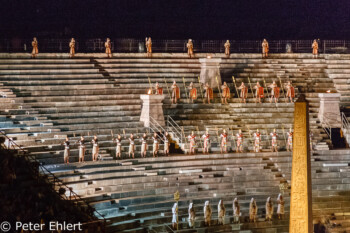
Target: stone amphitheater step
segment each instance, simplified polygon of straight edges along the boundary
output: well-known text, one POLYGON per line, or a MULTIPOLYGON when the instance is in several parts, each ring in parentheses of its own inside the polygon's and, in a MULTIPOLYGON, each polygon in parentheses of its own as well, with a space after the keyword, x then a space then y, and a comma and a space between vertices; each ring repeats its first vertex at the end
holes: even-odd
MULTIPOLYGON (((4 129, 19 142, 24 144, 43 164, 63 163, 63 149, 60 144, 68 134, 73 142, 81 135, 98 134, 101 142, 101 153, 109 159, 115 154, 115 144, 111 141, 110 132, 111 128, 115 133, 125 130, 140 135, 145 129, 138 121, 141 108, 140 94, 144 94, 149 87, 148 76, 153 84, 158 81, 167 93, 164 81, 165 76, 169 86, 173 79, 177 81, 181 89, 182 104, 170 105, 168 94, 164 103, 165 113, 170 115, 183 126, 186 135, 197 126, 201 135, 207 126, 213 135, 224 128, 236 131, 242 127, 245 138, 249 137, 247 126, 252 130, 258 128, 270 132, 275 127, 280 136, 279 144, 284 145, 283 130, 287 130, 293 123, 293 108, 282 99, 278 105, 271 104, 265 99, 262 105, 255 104, 253 99, 249 99, 246 105, 240 104, 237 98, 231 99, 226 107, 219 105, 218 90, 215 90, 216 103, 209 106, 201 104, 200 98, 195 105, 187 104, 182 76, 188 84, 191 80, 197 87, 200 68, 199 58, 203 58, 207 54, 196 54, 196 58, 188 59, 186 54, 161 54, 155 53, 150 60, 143 54, 114 54, 114 59, 106 59, 104 54, 77 54, 77 58, 68 60, 68 54, 39 54, 39 59, 29 59, 30 54, 0 54, 0 79, 1 89, 9 98, 2 102, 0 114, 5 127, 12 127, 11 120, 16 128, 4 129)), ((105 195, 108 201, 108 194, 120 192, 138 192, 144 189, 166 190, 174 185, 185 192, 186 189, 203 194, 202 198, 209 197, 218 199, 218 190, 229 190, 235 188, 237 196, 246 196, 245 209, 251 196, 260 197, 259 202, 262 211, 267 195, 277 196, 279 182, 290 179, 290 155, 281 153, 260 154, 260 160, 256 160, 255 155, 249 153, 247 159, 241 159, 242 155, 234 154, 224 155, 230 160, 237 156, 237 164, 228 163, 221 157, 217 157, 218 162, 192 165, 194 159, 179 156, 184 162, 174 160, 170 163, 157 163, 164 158, 131 160, 132 164, 115 161, 104 161, 83 164, 91 166, 90 170, 78 169, 77 174, 72 173, 71 164, 65 168, 64 180, 72 179, 72 186, 77 181, 77 186, 87 184, 86 188, 81 188, 81 193, 97 200, 105 195), (253 172, 254 168, 264 175, 260 177, 253 172), (103 164, 113 164, 108 170, 103 164), (194 173, 199 169, 204 175, 194 173), (216 164, 221 162, 231 165, 216 164), (266 156, 275 160, 262 158, 266 156), (160 177, 169 178, 164 181, 160 177)), ((250 78, 252 83, 264 79, 269 83, 280 77, 283 83, 290 79, 297 86, 299 93, 305 93, 310 103, 310 124, 314 137, 314 143, 326 142, 328 138, 317 119, 319 104, 318 92, 340 90, 345 100, 347 88, 343 78, 330 76, 346 73, 350 68, 347 64, 348 57, 326 55, 319 59, 312 59, 312 54, 271 54, 270 59, 261 59, 261 54, 233 54, 227 59, 220 53, 212 56, 222 58, 221 77, 230 84, 232 94, 236 94, 232 84, 232 74, 236 77, 237 84, 250 78)), ((339 190, 345 190, 348 186, 346 167, 337 165, 336 155, 332 158, 324 158, 318 155, 314 157, 313 173, 315 193, 321 197, 330 194, 339 196, 339 190), (336 173, 344 174, 337 178, 336 173)), ((158 203, 159 207, 163 204, 167 207, 161 211, 167 214, 165 218, 151 218, 152 211, 146 210, 142 224, 138 222, 133 228, 149 224, 153 225, 170 221, 171 191, 164 197, 167 201, 158 203)), ((130 215, 114 229, 124 229, 128 221, 135 222, 130 215)), ((78 153, 77 148, 72 148, 71 162, 77 160, 78 153)), ((266 226, 262 225, 253 231, 263 232, 266 226)), ((91 159, 91 148, 87 148, 87 159, 91 159)), ((217 143, 213 140, 213 151, 218 150, 217 143)), ((247 139, 246 149, 251 150, 252 146, 247 139)), ((271 231, 286 232, 283 227, 274 231, 272 226, 271 231)), ((127 150, 127 140, 123 144, 123 149, 127 150)), ((142 208, 135 203, 133 209, 142 208)), ((211 155, 205 160, 214 161, 211 155)), ((270 146, 264 141, 264 149, 270 146)), ((136 200, 147 200, 137 196, 136 200)), ((135 149, 140 150, 138 141, 135 149)), ((349 159, 345 156, 341 163, 349 159)), ((155 204, 146 202, 145 206, 155 204)), ((225 228, 216 230, 225 232, 225 228)), ((203 201, 198 198, 198 204, 203 201)), ((187 207, 182 207, 185 213, 187 207)), ((61 176, 58 168, 57 174, 61 176)))
MULTIPOLYGON (((161 189, 164 191, 160 191, 157 187, 158 194, 154 193, 155 190, 151 186, 149 187, 151 192, 145 193, 147 191, 132 191, 128 193, 122 194, 120 193, 122 189, 128 190, 132 189, 132 185, 129 183, 122 188, 122 184, 118 190, 119 194, 117 195, 111 194, 116 191, 104 190, 104 192, 107 192, 107 196, 102 196, 97 194, 91 195, 90 200, 94 200, 95 204, 93 205, 99 210, 105 209, 106 213, 109 216, 116 216, 111 218, 113 222, 120 222, 120 224, 111 225, 110 231, 116 231, 126 229, 135 228, 134 221, 139 222, 140 225, 136 224, 137 226, 141 226, 154 225, 157 223, 171 222, 171 214, 170 210, 173 203, 171 193, 178 188, 174 186, 170 191, 168 187, 161 189), (153 215, 157 215, 160 217, 150 217, 149 213, 145 212, 146 207, 151 209, 153 215), (102 197, 106 198, 105 201, 97 201, 96 197, 102 197), (118 206, 119 205, 123 206, 127 205, 131 205, 127 208, 123 207, 121 210, 118 206), (113 208, 117 208, 120 210, 117 212, 112 212, 113 208), (132 225, 127 225, 128 221, 132 221, 132 225), (134 195, 138 195, 138 199, 133 198, 134 195), (143 202, 148 205, 139 205, 143 202), (112 200, 119 200, 117 202, 112 200), (157 201, 151 205, 152 202, 157 201), (155 203, 159 203, 156 206, 155 203), (121 224, 125 222, 125 225, 121 224), (135 209, 136 207, 140 210, 135 209), (165 189, 167 191, 164 193, 165 189), (170 201, 163 202, 167 200, 170 201)), ((216 214, 216 207, 214 203, 217 203, 219 199, 227 200, 226 206, 228 215, 232 217, 232 199, 238 194, 241 205, 242 212, 247 213, 248 209, 249 200, 252 196, 256 197, 259 208, 261 211, 264 209, 265 200, 269 194, 263 193, 259 196, 257 193, 259 189, 254 188, 254 194, 249 192, 249 188, 247 194, 243 194, 233 193, 229 194, 230 189, 227 190, 227 195, 224 190, 217 187, 213 190, 210 199, 212 201, 213 209, 213 219, 215 222, 216 214), (214 190, 223 190, 218 192, 214 190)), ((183 206, 179 210, 181 218, 185 218, 187 215, 187 208, 189 201, 194 201, 198 216, 202 216, 202 205, 203 200, 209 199, 210 195, 206 194, 210 189, 210 187, 208 191, 202 191, 196 195, 192 193, 194 191, 193 188, 196 181, 194 177, 195 173, 188 177, 183 177, 185 180, 179 180, 176 182, 184 182, 187 179, 191 180, 195 183, 189 187, 192 187, 186 191, 187 188, 182 186, 183 185, 178 186, 182 192, 185 192, 183 201, 179 204, 183 206), (201 196, 204 195, 204 198, 201 196)), ((239 170, 233 171, 232 176, 238 179, 233 181, 239 183, 241 189, 247 181, 250 184, 258 185, 255 183, 251 183, 251 181, 256 179, 253 174, 259 175, 260 174, 265 174, 256 170, 254 165, 252 166, 250 171, 244 164, 248 164, 251 159, 250 159, 245 162, 241 160, 237 161, 237 165, 241 167, 243 164, 243 169, 239 170), (240 175, 238 174, 241 172, 245 172, 240 175)), ((319 196, 319 192, 331 192, 335 193, 334 189, 330 189, 327 187, 324 191, 318 186, 313 186, 319 190, 313 193, 316 195, 317 201, 314 205, 314 213, 315 217, 320 216, 318 204, 320 200, 317 196, 319 196)), ((172 166, 178 168, 180 164, 176 164, 171 160, 176 160, 183 157, 171 157, 169 158, 152 158, 146 160, 157 162, 156 165, 161 169, 169 166, 167 165, 159 164, 159 159, 162 161, 170 159, 172 166)), ((203 176, 199 180, 206 179, 210 184, 210 179, 217 179, 215 178, 210 178, 212 174, 218 173, 220 171, 212 169, 198 174, 203 176)), ((341 156, 343 154, 347 153, 347 155, 344 159, 349 158, 349 151, 335 151, 334 155, 332 150, 329 154, 331 154, 331 158, 335 160, 337 155, 341 156)), ((276 159, 282 155, 281 159, 285 161, 291 160, 287 153, 282 153, 277 157, 272 154, 268 154, 274 157, 276 159)), ((142 174, 142 171, 129 170, 126 174, 124 171, 122 176, 126 176, 131 177, 138 172, 142 174)), ((334 210, 338 208, 339 204, 331 210, 323 211, 322 214, 329 214, 334 213, 334 210)), ((60 172, 62 176, 66 176, 70 174, 74 174, 73 171, 66 171, 68 170, 60 172)), ((90 173, 95 175, 97 170, 87 166, 87 168, 90 173)), ((348 204, 344 201, 343 207, 339 208, 343 211, 347 211, 348 204)), ((326 152, 319 152, 317 155, 319 158, 321 153, 326 159, 329 155, 326 154, 326 152)), ((107 172, 106 168, 98 166, 98 168, 103 175, 106 170, 107 172)), ((212 155, 214 160, 212 161, 217 161, 219 155, 212 155)), ((85 180, 89 176, 84 176, 84 174, 78 174, 74 176, 83 176, 85 180)), ((331 179, 327 179, 327 183, 331 184, 335 181, 331 179)), ((129 166, 142 166, 139 162, 129 166)), ((324 184, 325 177, 319 177, 324 184)), ((120 166, 124 169, 128 169, 128 167, 120 166)), ((112 174, 116 172, 114 170, 110 170, 112 174)), ((264 181, 269 182, 266 176, 264 181)), ((167 171, 171 171, 171 168, 167 168, 167 171)), ((336 198, 335 198, 334 201, 341 200, 336 198)), ((261 217, 264 217, 263 213, 261 212, 261 217)), ((195 157, 201 158, 201 156, 197 156, 195 157)), ((196 225, 198 229, 201 227, 196 225)), ((256 156, 259 155, 252 153, 256 156)), ((177 176, 180 177, 181 173, 177 176)), ((148 166, 151 166, 148 162, 148 166)), ((81 169, 79 172, 83 172, 81 169)), ((288 197, 286 201, 289 201, 288 197)), ((247 214, 243 215, 247 217, 247 214)), ((344 200, 344 196, 342 200, 344 200)), ((128 183, 129 181, 125 182, 128 183)), ((287 209, 288 212, 288 206, 287 209)))

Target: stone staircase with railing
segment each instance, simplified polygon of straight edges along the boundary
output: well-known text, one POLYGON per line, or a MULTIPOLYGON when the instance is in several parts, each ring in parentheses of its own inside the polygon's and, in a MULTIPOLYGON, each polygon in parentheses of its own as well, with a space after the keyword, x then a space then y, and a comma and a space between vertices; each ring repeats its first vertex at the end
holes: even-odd
MULTIPOLYGON (((310 102, 310 130, 314 133, 313 145, 330 142, 317 117, 319 102, 317 93, 335 89, 332 80, 325 75, 326 59, 313 59, 307 54, 274 54, 268 59, 261 59, 261 54, 232 54, 228 60, 224 58, 221 67, 223 80, 229 82, 233 97, 227 105, 222 105, 216 89, 213 104, 203 104, 201 98, 190 104, 186 98, 183 80, 188 84, 192 81, 199 92, 198 78, 201 67, 197 58, 206 56, 198 53, 195 58, 189 59, 186 54, 154 54, 151 59, 145 58, 144 54, 115 54, 114 58, 108 60, 101 54, 78 54, 77 58, 71 59, 65 54, 40 54, 39 59, 31 59, 25 54, 0 54, 0 86, 14 95, 7 95, 15 101, 4 105, 0 112, 0 122, 12 122, 1 129, 43 163, 69 186, 91 203, 109 219, 109 231, 114 232, 145 232, 151 229, 155 232, 170 231, 166 226, 171 219, 172 194, 179 189, 183 199, 180 206, 181 218, 185 217, 189 201, 194 201, 198 215, 195 233, 204 231, 202 212, 203 200, 211 199, 214 211, 213 220, 217 215, 216 205, 219 199, 224 199, 229 215, 232 216, 232 202, 234 197, 239 196, 244 217, 241 225, 226 224, 222 227, 215 226, 210 230, 218 232, 243 232, 248 229, 254 232, 288 232, 287 221, 262 222, 264 206, 267 197, 272 196, 274 201, 280 191, 278 185, 290 180, 273 159, 290 168, 290 153, 284 152, 275 153, 215 154, 196 156, 177 156, 114 161, 115 146, 111 134, 126 132, 126 137, 133 132, 136 137, 136 157, 139 157, 140 145, 138 138, 144 132, 153 132, 140 122, 141 105, 140 94, 146 94, 150 80, 153 85, 157 80, 163 88, 165 96, 164 105, 165 116, 173 126, 173 140, 187 151, 186 137, 193 130, 201 136, 208 127, 212 136, 212 151, 219 151, 217 132, 227 128, 230 136, 241 128, 245 137, 244 148, 246 152, 252 150, 251 134, 258 128, 263 134, 262 151, 270 150, 270 138, 265 135, 277 129, 280 149, 284 149, 286 133, 293 124, 293 104, 284 102, 282 97, 277 105, 265 99, 261 105, 253 102, 251 90, 246 104, 240 103, 231 81, 234 74, 238 85, 242 80, 247 84, 248 75, 252 84, 257 81, 270 83, 274 80, 284 82, 291 80, 300 93, 304 93, 310 102), (73 143, 83 134, 89 142, 94 134, 98 134, 103 161, 63 165, 63 148, 61 144, 67 135, 73 143), (250 197, 258 199, 260 221, 254 225, 245 222, 250 197), (170 103, 168 88, 174 79, 181 89, 181 102, 175 106, 170 103)), ((72 145, 70 162, 78 161, 78 146, 72 145)), ((195 232, 183 223, 181 227, 183 232, 195 232)), ((234 139, 230 137, 229 150, 235 150, 234 139)), ((128 140, 123 138, 122 149, 127 152, 128 140)), ((87 160, 91 160, 91 148, 87 147, 87 160)), ((326 181, 324 189, 331 187, 331 182, 326 181)), ((286 196, 288 213, 288 190, 286 196)), ((223 57, 220 53, 212 57, 223 57)))
MULTIPOLYGON (((38 155, 39 160, 49 163, 56 163, 63 160, 63 147, 59 145, 67 134, 74 143, 83 134, 89 141, 94 134, 99 135, 103 159, 111 159, 114 155, 114 144, 110 135, 126 131, 126 138, 132 132, 139 138, 143 132, 149 131, 139 121, 141 107, 140 94, 145 94, 151 83, 159 82, 166 96, 164 103, 165 114, 171 116, 183 130, 183 134, 188 135, 193 129, 202 135, 208 127, 213 135, 225 128, 235 132, 241 128, 247 140, 257 128, 269 134, 275 127, 280 136, 280 147, 284 147, 284 137, 288 128, 292 126, 292 104, 284 103, 283 98, 278 105, 270 104, 266 99, 262 105, 255 104, 253 99, 248 99, 248 104, 240 104, 237 98, 230 99, 227 106, 219 104, 218 90, 214 90, 216 98, 213 104, 209 106, 201 103, 201 99, 190 105, 186 99, 185 83, 194 82, 199 92, 198 81, 200 66, 197 58, 206 56, 198 54, 196 59, 190 59, 184 54, 156 54, 150 59, 141 54, 116 54, 112 60, 98 54, 83 54, 74 59, 69 59, 63 54, 42 54, 37 60, 30 59, 24 54, 1 55, 0 64, 0 80, 6 90, 10 90, 16 95, 15 100, 20 106, 6 106, 1 114, 1 119, 8 124, 12 121, 15 127, 4 127, 5 131, 19 143, 38 155), (179 105, 170 105, 168 89, 174 79, 181 88, 181 100, 179 105)), ((332 80, 322 74, 325 64, 324 59, 311 59, 309 55, 300 54, 286 55, 274 55, 269 59, 261 60, 260 55, 250 54, 234 54, 228 59, 223 58, 221 66, 223 80, 230 82, 231 93, 236 93, 231 80, 233 74, 238 84, 249 76, 252 83, 264 79, 268 84, 280 77, 283 83, 290 79, 298 88, 299 92, 304 92, 310 101, 310 121, 314 136, 314 143, 327 142, 327 136, 318 123, 317 115, 319 103, 316 92, 323 92, 330 87, 332 80)), ((73 147, 71 161, 77 161, 77 149, 73 147)), ((266 137, 264 148, 268 149, 268 138, 266 137)), ((128 143, 125 139, 123 146, 125 151, 128 143)), ((219 54, 213 54, 214 57, 223 57, 219 54)), ((212 150, 218 150, 214 144, 212 150)), ((90 155, 90 147, 86 153, 90 155)), ((139 147, 139 142, 137 142, 137 152, 139 147)))

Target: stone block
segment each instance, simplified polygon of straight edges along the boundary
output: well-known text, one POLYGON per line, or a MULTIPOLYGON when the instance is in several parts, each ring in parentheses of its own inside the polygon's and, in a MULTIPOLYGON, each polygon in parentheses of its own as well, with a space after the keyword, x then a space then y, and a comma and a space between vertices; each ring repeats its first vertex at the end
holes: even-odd
POLYGON ((340 128, 341 126, 341 120, 339 104, 341 94, 339 93, 319 93, 318 96, 320 99, 320 106, 318 116, 318 117, 323 125, 324 124, 333 128, 340 128))
POLYGON ((143 122, 145 127, 149 127, 153 125, 154 123, 158 128, 158 124, 163 127, 165 124, 164 116, 163 111, 163 105, 162 101, 163 101, 165 96, 163 95, 140 95, 141 100, 143 101, 141 114, 140 119, 141 122, 143 122), (153 122, 156 121, 157 123, 153 122))
POLYGON ((221 82, 220 68, 221 58, 203 58, 198 60, 201 63, 200 80, 201 83, 204 84, 208 82, 211 88, 216 88, 220 87, 221 89, 222 81, 221 82))
POLYGON ((179 173, 181 174, 196 173, 200 173, 204 171, 201 169, 191 169, 193 170, 189 169, 187 170, 179 170, 179 173))

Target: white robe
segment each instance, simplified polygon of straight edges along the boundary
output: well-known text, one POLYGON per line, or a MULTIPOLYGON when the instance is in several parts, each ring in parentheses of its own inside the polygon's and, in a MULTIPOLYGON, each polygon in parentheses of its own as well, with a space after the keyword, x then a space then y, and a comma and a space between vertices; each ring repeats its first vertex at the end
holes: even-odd
POLYGON ((177 223, 178 212, 177 209, 177 204, 173 204, 175 205, 172 207, 172 223, 177 223))

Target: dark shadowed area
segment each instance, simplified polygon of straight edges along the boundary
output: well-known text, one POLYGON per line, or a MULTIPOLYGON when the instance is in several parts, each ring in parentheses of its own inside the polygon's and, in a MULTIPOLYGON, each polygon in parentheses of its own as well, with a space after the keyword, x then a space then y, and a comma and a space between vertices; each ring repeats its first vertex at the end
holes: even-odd
POLYGON ((313 38, 334 39, 345 39, 350 37, 350 0, 298 0, 294 1, 288 0, 196 0, 192 1, 184 0, 110 0, 103 1, 91 0, 78 1, 58 0, 53 1, 31 0, 7 0, 2 2, 0 9, 0 34, 2 38, 25 37, 39 36, 44 37, 64 37, 73 36, 83 38, 108 37, 117 38, 142 38, 149 36, 160 39, 181 39, 185 38, 204 39, 234 38, 239 39, 260 39, 264 37, 271 39, 309 39, 313 38))

